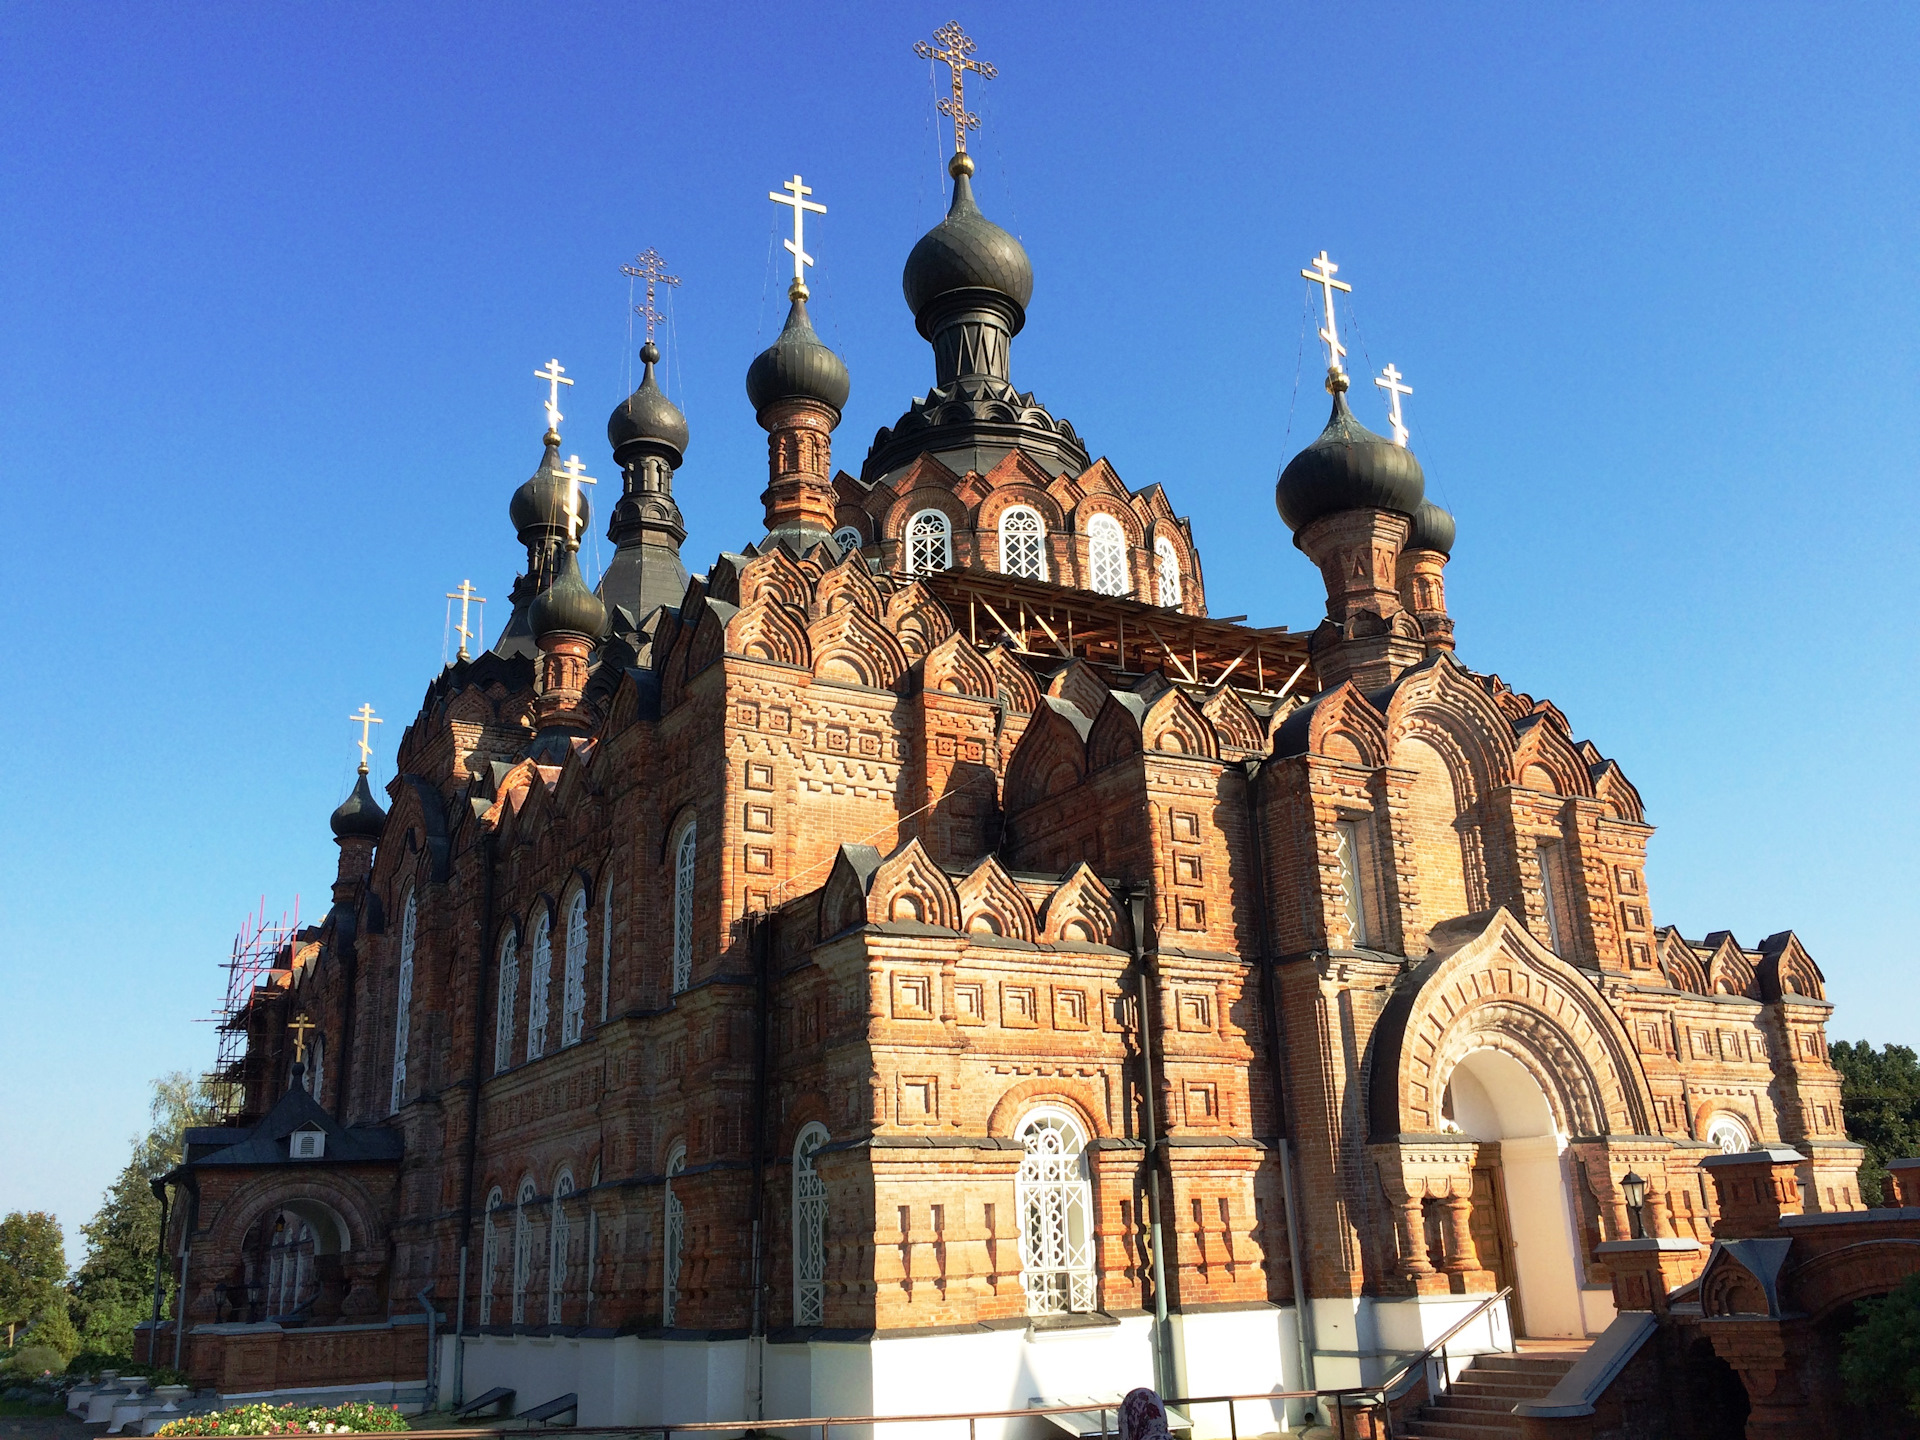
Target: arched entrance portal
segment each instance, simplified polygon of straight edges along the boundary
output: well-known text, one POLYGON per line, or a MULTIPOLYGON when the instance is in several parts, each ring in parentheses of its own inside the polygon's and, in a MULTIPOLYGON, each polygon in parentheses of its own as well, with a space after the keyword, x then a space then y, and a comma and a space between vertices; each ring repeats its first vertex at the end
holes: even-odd
POLYGON ((1447 1083, 1444 1110, 1461 1131, 1482 1142, 1482 1169, 1489 1169, 1506 1233, 1499 1238, 1507 1248, 1516 1300, 1515 1330, 1535 1338, 1584 1336, 1578 1242, 1571 1205, 1564 1135, 1559 1132, 1551 1105, 1537 1080, 1519 1060, 1501 1049, 1471 1049, 1458 1061, 1447 1083))

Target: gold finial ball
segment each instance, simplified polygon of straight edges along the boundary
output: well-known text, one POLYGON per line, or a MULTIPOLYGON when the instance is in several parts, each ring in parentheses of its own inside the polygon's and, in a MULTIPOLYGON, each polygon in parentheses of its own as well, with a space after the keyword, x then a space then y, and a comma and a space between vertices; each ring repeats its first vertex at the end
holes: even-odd
POLYGON ((562 438, 556 428, 549 427, 543 438, 543 443, 548 446, 558 446, 562 438))
POLYGON ((1338 395, 1347 391, 1350 387, 1349 378, 1343 370, 1335 366, 1329 368, 1325 383, 1325 387, 1330 394, 1338 395))
POLYGON ((805 301, 810 298, 810 291, 803 281, 796 278, 790 285, 788 293, 790 301, 805 301))
POLYGON ((959 151, 950 159, 948 167, 950 175, 957 179, 962 176, 971 176, 975 170, 975 165, 970 155, 964 151, 959 151))

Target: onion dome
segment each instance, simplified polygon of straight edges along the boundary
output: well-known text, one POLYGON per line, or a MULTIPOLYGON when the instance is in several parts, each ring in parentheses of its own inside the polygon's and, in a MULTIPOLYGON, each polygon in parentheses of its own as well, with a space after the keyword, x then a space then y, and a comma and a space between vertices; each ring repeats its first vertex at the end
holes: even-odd
POLYGON ((357 838, 378 839, 384 826, 386 814, 371 792, 367 770, 362 766, 354 790, 330 816, 330 828, 338 839, 357 838))
POLYGON ((819 339, 808 318, 805 287, 797 282, 788 290, 792 304, 785 326, 774 344, 754 359, 747 373, 745 389, 757 415, 782 400, 810 400, 832 409, 837 417, 850 393, 850 377, 843 361, 819 339))
POLYGON ((640 386, 611 413, 606 430, 616 459, 624 466, 634 454, 660 453, 670 468, 679 469, 690 434, 684 414, 659 390, 654 371, 660 352, 650 339, 639 352, 645 368, 640 386))
POLYGON ((585 584, 577 563, 577 548, 569 545, 564 550, 558 573, 553 583, 534 600, 529 611, 530 627, 537 640, 553 634, 574 634, 593 641, 598 639, 606 628, 607 614, 604 604, 585 584))
POLYGON ((955 181, 948 216, 919 240, 908 257, 903 274, 903 290, 921 335, 932 339, 935 303, 956 292, 988 290, 1010 301, 1015 311, 1010 333, 1020 330, 1033 287, 1032 265, 1023 247, 1015 237, 983 216, 971 192, 972 159, 962 151, 954 156, 948 168, 955 181))
POLYGON ((1447 511, 1430 500, 1423 499, 1413 514, 1411 532, 1403 550, 1426 549, 1450 556, 1456 533, 1455 518, 1447 511))
MULTIPOLYGON (((522 544, 531 545, 545 536, 566 536, 569 494, 573 487, 560 463, 559 452, 560 436, 552 429, 546 432, 544 454, 536 472, 513 493, 509 508, 510 518, 522 544)), ((585 533, 590 511, 585 495, 580 494, 575 503, 579 533, 585 533)))
POLYGON ((1420 464, 1411 451, 1365 428, 1354 418, 1346 402, 1344 376, 1339 376, 1330 419, 1320 436, 1285 465, 1276 485, 1276 505, 1282 519, 1296 535, 1319 518, 1343 511, 1363 509, 1389 510, 1412 516, 1424 501, 1424 477, 1420 464))

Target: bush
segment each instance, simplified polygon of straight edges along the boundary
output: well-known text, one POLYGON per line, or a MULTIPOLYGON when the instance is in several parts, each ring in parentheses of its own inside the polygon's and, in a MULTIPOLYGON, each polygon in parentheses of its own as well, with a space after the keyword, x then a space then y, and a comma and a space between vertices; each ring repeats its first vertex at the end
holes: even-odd
POLYGON ((65 1365, 60 1353, 51 1347, 29 1342, 16 1347, 5 1363, 5 1369, 14 1377, 33 1378, 48 1372, 59 1374, 64 1371, 65 1365))
POLYGON ((1863 1300, 1857 1305, 1862 1320, 1842 1336, 1841 1374, 1848 1400, 1857 1405, 1894 1404, 1920 1416, 1920 1275, 1913 1275, 1883 1298, 1863 1300))
POLYGON ((149 1365, 132 1361, 123 1356, 96 1351, 82 1351, 68 1364, 65 1371, 67 1377, 75 1380, 97 1375, 104 1371, 111 1370, 121 1377, 148 1377, 154 1386, 190 1383, 188 1377, 184 1372, 169 1367, 149 1365))
POLYGON ((250 1436, 318 1434, 326 1435, 404 1431, 410 1428, 396 1407, 351 1402, 333 1407, 308 1407, 262 1404, 245 1405, 225 1411, 184 1417, 165 1426, 156 1433, 159 1437, 250 1436))

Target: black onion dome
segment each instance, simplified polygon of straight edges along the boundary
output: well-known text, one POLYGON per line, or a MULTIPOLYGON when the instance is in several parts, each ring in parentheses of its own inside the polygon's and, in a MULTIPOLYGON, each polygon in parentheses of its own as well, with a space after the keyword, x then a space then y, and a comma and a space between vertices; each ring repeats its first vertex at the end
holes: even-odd
POLYGON ((819 339, 809 320, 804 293, 790 292, 794 296, 788 320, 776 342, 752 361, 746 376, 747 395, 757 414, 780 400, 811 399, 840 413, 850 393, 850 378, 844 362, 819 339))
POLYGON ((1425 549, 1449 556, 1456 536, 1456 525, 1453 515, 1430 500, 1423 499, 1413 515, 1412 529, 1404 550, 1425 549))
POLYGON ((1380 509, 1413 515, 1424 500, 1424 475, 1412 452, 1365 428, 1353 417, 1343 393, 1336 393, 1329 422, 1319 437, 1287 463, 1276 484, 1276 504, 1281 518, 1295 534, 1326 515, 1354 509, 1380 509))
POLYGON ((357 837, 377 840, 384 826, 387 814, 371 793, 367 772, 363 769, 352 792, 330 816, 330 827, 337 838, 357 837))
POLYGON ((948 215, 917 242, 907 259, 903 274, 903 291, 922 335, 929 335, 928 311, 942 296, 961 290, 993 291, 1012 301, 1018 312, 1012 328, 1016 334, 1024 322, 1024 311, 1032 295, 1033 275, 1030 259, 1018 239, 985 217, 975 201, 970 186, 971 165, 962 154, 950 167, 955 183, 948 215))
MULTIPOLYGON (((515 491, 510 501, 510 518, 522 543, 529 543, 541 533, 565 534, 570 483, 559 462, 559 437, 550 430, 545 452, 535 473, 515 491)), ((585 532, 591 510, 583 492, 577 497, 576 509, 580 534, 585 532)))
POLYGON ((555 581, 533 601, 529 613, 529 624, 536 639, 552 634, 572 634, 596 641, 606 627, 607 613, 604 604, 585 584, 577 563, 577 550, 567 546, 555 581))
POLYGON ((653 370, 660 357, 657 348, 650 339, 639 353, 645 367, 640 386, 612 412, 607 425, 608 438, 617 458, 626 446, 649 443, 671 453, 666 457, 670 468, 679 469, 690 434, 684 414, 659 390, 653 370))

